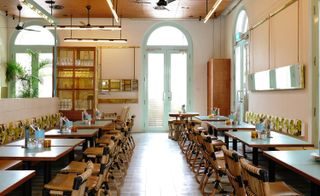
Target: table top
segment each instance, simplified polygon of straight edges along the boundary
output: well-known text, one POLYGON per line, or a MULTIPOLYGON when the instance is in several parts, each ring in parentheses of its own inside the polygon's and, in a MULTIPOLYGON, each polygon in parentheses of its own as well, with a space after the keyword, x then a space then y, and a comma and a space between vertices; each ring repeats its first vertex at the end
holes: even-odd
POLYGON ((16 189, 17 187, 21 185, 27 181, 35 175, 35 171, 33 170, 0 170, 0 195, 5 195, 16 189))
POLYGON ((271 138, 261 139, 255 139, 251 138, 251 131, 247 131, 235 132, 229 131, 224 134, 228 136, 239 140, 247 145, 251 147, 285 147, 302 146, 300 147, 307 146, 313 146, 313 144, 311 144, 303 140, 298 139, 291 136, 272 131, 271 132, 271 138))
POLYGON ((95 137, 98 133, 99 129, 95 128, 97 129, 77 129, 77 131, 76 132, 66 131, 62 132, 58 129, 53 129, 46 132, 45 133, 45 137, 48 138, 80 138, 95 137))
POLYGON ((224 121, 228 120, 228 117, 222 116, 215 116, 211 117, 207 116, 195 116, 196 119, 203 121, 224 121))
POLYGON ((310 154, 313 152, 319 152, 319 150, 296 150, 292 151, 263 151, 264 155, 272 160, 277 163, 295 172, 317 184, 320 185, 320 162, 315 161, 310 154))
POLYGON ((254 125, 243 122, 242 122, 239 124, 230 124, 228 125, 224 122, 207 122, 208 126, 210 126, 217 130, 221 131, 236 130, 255 130, 255 126, 254 125))
POLYGON ((73 147, 54 147, 38 149, 39 148, 31 149, 27 149, 20 146, 14 146, 6 147, 0 146, 0 160, 6 159, 11 160, 35 161, 56 161, 69 153, 73 150, 73 147))
POLYGON ((180 113, 176 113, 172 112, 174 113, 169 113, 169 116, 172 117, 192 117, 197 116, 200 114, 197 112, 192 112, 180 113))
MULTIPOLYGON (((82 144, 86 140, 82 139, 50 139, 51 141, 51 146, 54 147, 75 147, 82 144)), ((25 145, 25 141, 23 138, 22 140, 18 140, 7 144, 2 146, 5 146, 3 147, 14 146, 23 146, 25 145)))
POLYGON ((107 126, 113 122, 110 120, 95 120, 95 123, 87 124, 83 121, 77 121, 73 122, 73 126, 77 127, 79 129, 85 129, 92 128, 96 129, 103 128, 107 126))

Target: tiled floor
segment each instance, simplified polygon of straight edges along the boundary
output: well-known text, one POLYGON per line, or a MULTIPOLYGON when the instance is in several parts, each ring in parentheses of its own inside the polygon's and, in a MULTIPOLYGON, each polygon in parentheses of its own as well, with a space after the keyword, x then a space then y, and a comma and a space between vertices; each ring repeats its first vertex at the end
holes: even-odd
POLYGON ((136 145, 124 184, 121 190, 121 195, 125 196, 130 195, 163 196, 194 195, 194 196, 201 195, 200 191, 198 189, 199 186, 194 177, 194 175, 189 168, 182 153, 178 145, 175 141, 168 139, 168 133, 142 133, 140 134, 134 134, 136 145))

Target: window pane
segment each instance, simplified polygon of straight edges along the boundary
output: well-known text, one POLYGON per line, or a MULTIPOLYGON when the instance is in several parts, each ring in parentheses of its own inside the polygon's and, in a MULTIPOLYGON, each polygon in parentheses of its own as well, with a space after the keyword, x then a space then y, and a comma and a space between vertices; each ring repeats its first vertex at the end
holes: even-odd
POLYGON ((37 31, 33 31, 21 30, 17 36, 15 41, 15 45, 49 45, 53 46, 54 44, 54 37, 50 31, 46 29, 41 26, 33 25, 34 26, 29 26, 24 28, 29 29, 35 30, 37 31))
POLYGON ((52 64, 52 53, 43 53, 39 54, 39 61, 48 61, 49 63, 39 70, 39 77, 41 82, 39 84, 39 97, 52 97, 52 85, 53 87, 52 80, 52 71, 53 73, 52 64))
POLYGON ((187 46, 188 44, 187 40, 184 34, 178 29, 174 27, 170 26, 162 26, 164 27, 160 27, 152 32, 147 42, 147 45, 170 45, 183 46, 187 46))
MULTIPOLYGON (((27 53, 16 53, 16 62, 22 66, 23 68, 27 73, 27 74, 31 74, 31 56, 27 53)), ((16 95, 19 97, 23 96, 21 94, 21 93, 23 89, 23 84, 20 79, 16 83, 16 95)))
POLYGON ((164 103, 163 99, 164 85, 164 54, 149 53, 148 56, 148 126, 151 127, 163 127, 164 123, 163 117, 164 113, 164 103))
POLYGON ((171 91, 172 95, 171 106, 171 112, 176 112, 181 111, 181 107, 184 103, 187 107, 187 58, 187 54, 185 53, 182 53, 178 54, 171 54, 171 91))

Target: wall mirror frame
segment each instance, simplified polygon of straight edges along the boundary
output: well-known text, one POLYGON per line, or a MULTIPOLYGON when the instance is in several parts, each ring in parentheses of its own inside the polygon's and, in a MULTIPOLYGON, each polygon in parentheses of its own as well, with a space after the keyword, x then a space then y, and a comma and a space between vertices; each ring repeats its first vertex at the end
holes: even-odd
POLYGON ((304 65, 300 64, 292 64, 294 65, 290 65, 264 71, 253 73, 248 75, 248 89, 251 91, 263 91, 280 90, 284 90, 303 89, 305 86, 305 70, 304 65))

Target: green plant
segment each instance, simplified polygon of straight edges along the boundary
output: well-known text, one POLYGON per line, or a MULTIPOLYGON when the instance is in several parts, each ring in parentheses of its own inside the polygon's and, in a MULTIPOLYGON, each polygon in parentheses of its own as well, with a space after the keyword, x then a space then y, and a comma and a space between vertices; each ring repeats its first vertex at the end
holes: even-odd
POLYGON ((22 66, 18 63, 17 63, 14 61, 9 61, 8 63, 7 61, 6 76, 6 81, 9 82, 14 80, 18 77, 22 75, 24 75, 25 71, 22 66))
POLYGON ((27 51, 28 53, 31 57, 31 74, 24 70, 24 74, 19 75, 18 79, 21 81, 22 87, 19 97, 24 98, 29 98, 38 97, 39 93, 38 87, 39 81, 41 84, 41 79, 39 75, 39 70, 43 69, 48 63, 49 65, 49 60, 45 60, 39 61, 39 52, 28 49, 27 51))

